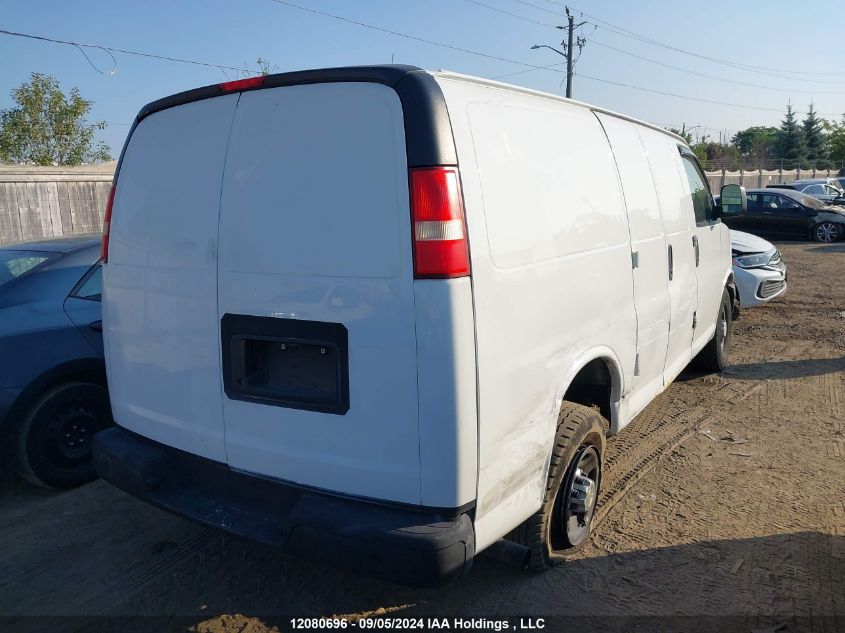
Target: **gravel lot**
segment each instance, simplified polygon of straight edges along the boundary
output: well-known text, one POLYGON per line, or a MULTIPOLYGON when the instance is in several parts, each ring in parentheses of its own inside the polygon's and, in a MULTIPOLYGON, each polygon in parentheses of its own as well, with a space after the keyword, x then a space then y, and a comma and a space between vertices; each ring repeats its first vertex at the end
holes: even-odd
MULTIPOLYGON (((119 630, 263 631, 273 627, 288 630, 286 615, 321 616, 379 613, 483 616, 548 615, 709 616, 686 621, 688 630, 728 630, 727 622, 744 630, 822 631, 845 631, 845 246, 789 243, 780 245, 791 277, 787 295, 767 306, 745 310, 735 328, 729 370, 715 377, 685 373, 617 438, 611 438, 598 525, 591 544, 568 564, 540 575, 514 569, 490 558, 480 556, 469 576, 444 589, 423 591, 390 585, 278 555, 203 528, 154 509, 99 481, 67 493, 51 493, 13 480, 0 489, 0 628, 18 630, 100 630, 104 616, 147 615, 157 618, 120 622, 119 630), (77 616, 48 620, 30 616, 77 616)), ((643 630, 659 630, 662 620, 643 620, 643 630)))

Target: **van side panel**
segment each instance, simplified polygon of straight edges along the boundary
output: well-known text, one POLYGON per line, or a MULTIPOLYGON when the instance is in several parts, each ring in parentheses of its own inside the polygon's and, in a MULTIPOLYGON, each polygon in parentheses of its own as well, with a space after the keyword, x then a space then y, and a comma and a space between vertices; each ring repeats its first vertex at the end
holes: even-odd
POLYGON ((471 280, 466 277, 446 280, 416 280, 415 285, 415 302, 419 404, 420 463, 422 505, 453 508, 463 506, 475 499, 477 482, 478 426, 476 392, 476 368, 474 323, 471 280))
POLYGON ((628 227, 611 150, 599 122, 589 110, 555 100, 439 77, 448 105, 456 141, 466 207, 473 271, 479 386, 479 475, 476 517, 476 546, 482 550, 540 508, 561 398, 577 370, 593 358, 603 358, 615 371, 614 397, 618 402, 633 373, 636 333, 628 227))
MULTIPOLYGON (((420 503, 420 473, 414 296, 407 164, 402 106, 396 92, 387 86, 363 82, 339 82, 270 88, 242 93, 235 118, 223 182, 220 228, 218 320, 227 315, 243 315, 295 322, 311 321, 319 328, 346 329, 348 342, 348 410, 331 413, 243 400, 223 395, 229 465, 245 471, 346 494, 414 504, 420 503)), ((223 341, 224 354, 230 352, 229 341, 223 341)))
POLYGON ((669 331, 670 298, 669 293, 667 240, 663 228, 657 194, 640 134, 642 126, 599 112, 598 117, 604 127, 613 150, 623 190, 630 229, 632 250, 636 255, 637 266, 634 270, 634 287, 638 326, 637 349, 639 373, 632 380, 632 391, 628 405, 628 420, 639 412, 664 387, 663 374, 669 331))
POLYGON ((698 302, 698 286, 692 234, 695 221, 682 178, 678 142, 667 135, 644 127, 640 132, 647 154, 659 201, 662 220, 668 243, 672 248, 672 277, 669 282, 670 306, 670 329, 664 373, 664 384, 668 385, 688 363, 691 357, 690 349, 693 337, 693 322, 698 302))
POLYGON ((103 316, 109 388, 114 417, 119 425, 165 444, 218 461, 226 461, 222 411, 217 314, 217 258, 220 187, 226 148, 238 95, 228 95, 157 112, 140 121, 126 147, 116 187, 110 235, 109 262, 104 268, 103 316))

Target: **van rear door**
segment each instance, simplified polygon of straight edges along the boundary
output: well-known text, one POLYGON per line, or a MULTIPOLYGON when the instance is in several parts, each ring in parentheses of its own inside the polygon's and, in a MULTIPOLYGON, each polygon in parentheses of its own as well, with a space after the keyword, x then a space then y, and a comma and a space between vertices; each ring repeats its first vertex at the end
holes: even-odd
POLYGON ((192 102, 154 112, 141 120, 131 135, 120 165, 111 220, 108 263, 104 268, 103 316, 110 395, 115 418, 121 426, 168 445, 219 461, 226 461, 222 409, 220 350, 217 311, 217 242, 221 183, 227 143, 238 96, 233 94, 192 102))
POLYGON ((268 88, 241 93, 233 124, 222 187, 219 264, 219 320, 222 343, 226 445, 230 467, 348 494, 420 504, 419 447, 413 265, 403 109, 397 93, 387 86, 365 82, 336 82, 268 88))

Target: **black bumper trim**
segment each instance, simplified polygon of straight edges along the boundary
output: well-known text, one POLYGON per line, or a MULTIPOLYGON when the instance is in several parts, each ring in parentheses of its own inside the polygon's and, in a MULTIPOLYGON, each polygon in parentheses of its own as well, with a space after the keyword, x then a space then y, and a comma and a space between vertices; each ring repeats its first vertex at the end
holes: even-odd
POLYGON ((438 514, 340 497, 232 470, 227 465, 202 458, 158 443, 115 426, 96 435, 94 441, 94 465, 100 477, 125 491, 158 507, 232 534, 265 544, 288 554, 321 561, 358 573, 413 586, 438 586, 446 584, 469 570, 474 556, 474 529, 469 515, 464 514, 451 518, 438 514))

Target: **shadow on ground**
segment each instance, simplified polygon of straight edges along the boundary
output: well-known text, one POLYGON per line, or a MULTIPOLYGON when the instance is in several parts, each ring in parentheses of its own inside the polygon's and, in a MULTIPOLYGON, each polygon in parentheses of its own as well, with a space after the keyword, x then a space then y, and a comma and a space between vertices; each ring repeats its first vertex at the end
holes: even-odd
POLYGON ((810 252, 817 252, 840 253, 845 253, 845 243, 835 243, 833 244, 819 245, 806 249, 810 252))
MULTIPOLYGON (((219 534, 177 568, 151 575, 129 595, 117 591, 102 602, 102 615, 78 612, 75 604, 62 605, 62 612, 76 617, 62 618, 60 629, 77 631, 122 630, 135 631, 189 630, 202 632, 290 630, 289 617, 323 617, 362 614, 386 614, 404 617, 453 616, 512 619, 516 616, 587 618, 557 623, 569 630, 602 630, 649 631, 670 630, 719 631, 767 629, 783 622, 790 623, 785 630, 835 630, 845 622, 845 537, 810 531, 757 538, 709 541, 574 560, 544 573, 525 572, 481 555, 469 575, 444 588, 422 590, 392 585, 283 556, 219 534), (130 615, 145 617, 128 621, 130 615)), ((0 598, 0 628, 16 631, 41 630, 54 619, 16 613, 16 592, 28 589, 21 586, 0 598)), ((119 588, 122 570, 105 565, 96 577, 84 581, 101 584, 105 599, 111 583, 119 588)), ((167 556, 165 547, 149 552, 151 567, 155 571, 155 556, 167 556)), ((55 609, 54 595, 45 587, 43 599, 55 609)))
POLYGON ((845 357, 838 358, 790 360, 730 365, 722 374, 728 378, 744 380, 772 380, 810 377, 845 371, 845 357))

